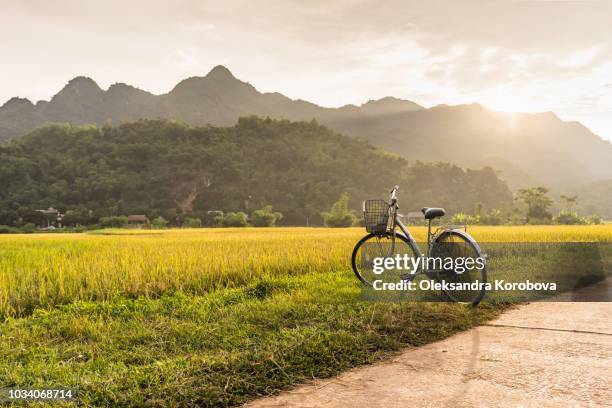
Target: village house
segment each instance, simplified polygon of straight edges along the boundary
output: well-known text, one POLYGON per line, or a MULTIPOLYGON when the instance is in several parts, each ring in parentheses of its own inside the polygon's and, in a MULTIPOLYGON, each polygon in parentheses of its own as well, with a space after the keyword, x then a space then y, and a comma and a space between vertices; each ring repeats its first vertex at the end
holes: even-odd
POLYGON ((150 222, 147 216, 145 215, 129 215, 128 218, 128 225, 129 227, 140 228, 150 228, 150 222))
POLYGON ((57 227, 61 227, 61 221, 64 215, 60 213, 60 211, 52 207, 47 208, 49 209, 43 210, 35 210, 40 213, 44 216, 44 224, 40 227, 48 229, 57 227))

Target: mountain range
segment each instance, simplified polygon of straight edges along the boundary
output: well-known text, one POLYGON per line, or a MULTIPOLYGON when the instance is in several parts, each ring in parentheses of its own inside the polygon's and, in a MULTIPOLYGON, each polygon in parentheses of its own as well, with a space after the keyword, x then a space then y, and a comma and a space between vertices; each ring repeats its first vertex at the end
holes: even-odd
POLYGON ((98 124, 127 122, 143 118, 171 118, 195 125, 229 126, 235 124, 239 117, 253 115, 294 120, 316 120, 332 129, 350 136, 364 139, 410 160, 447 161, 465 167, 490 166, 500 171, 500 175, 513 189, 537 185, 547 186, 559 192, 574 191, 591 183, 612 179, 612 144, 596 135, 580 123, 562 121, 552 112, 531 114, 494 112, 478 104, 426 107, 410 101, 389 97, 369 101, 361 105, 348 105, 338 108, 327 108, 302 100, 293 100, 279 93, 261 93, 252 85, 238 79, 225 67, 217 66, 204 77, 192 77, 179 82, 168 94, 156 95, 122 83, 113 84, 106 90, 101 89, 93 79, 77 76, 49 101, 40 101, 34 104, 27 99, 13 98, 0 107, 0 140, 19 137, 46 123, 98 124))

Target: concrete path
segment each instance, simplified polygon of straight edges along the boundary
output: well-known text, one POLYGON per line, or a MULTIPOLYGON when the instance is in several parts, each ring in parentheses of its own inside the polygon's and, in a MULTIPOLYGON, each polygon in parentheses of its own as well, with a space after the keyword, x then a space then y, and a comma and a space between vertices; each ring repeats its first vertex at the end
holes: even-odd
MULTIPOLYGON (((389 361, 350 370, 335 378, 300 386, 278 396, 259 399, 251 403, 249 407, 502 407, 612 407, 612 303, 540 302, 521 306, 508 312, 489 324, 461 333, 439 342, 406 351, 389 361)), ((608 292, 612 286, 609 281, 595 289, 608 292)))

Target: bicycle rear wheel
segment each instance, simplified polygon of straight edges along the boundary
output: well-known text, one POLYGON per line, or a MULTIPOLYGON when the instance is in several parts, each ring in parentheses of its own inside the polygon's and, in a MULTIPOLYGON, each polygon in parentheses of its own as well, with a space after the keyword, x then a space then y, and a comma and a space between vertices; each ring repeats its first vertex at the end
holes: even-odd
MULTIPOLYGON (((416 258, 420 256, 418 249, 403 235, 399 234, 395 234, 395 240, 392 240, 392 235, 389 231, 384 234, 369 234, 362 238, 356 245, 352 254, 352 268, 356 276, 364 285, 372 287, 374 280, 381 279, 380 275, 374 274, 374 258, 394 258, 399 254, 401 258, 405 255, 416 258)), ((410 274, 412 270, 395 271, 395 274, 399 279, 403 275, 410 274)), ((385 270, 385 280, 390 280, 394 270, 385 270)))
POLYGON ((476 305, 483 299, 486 290, 484 286, 487 282, 486 265, 485 257, 477 243, 469 235, 453 230, 446 230, 436 237, 432 246, 429 257, 432 262, 440 258, 440 265, 436 266, 434 274, 437 281, 443 284, 443 292, 448 299, 454 302, 476 305), (472 268, 468 268, 465 259, 473 259, 472 268), (478 259, 482 259, 482 264, 478 263, 478 259), (447 287, 454 287, 457 289, 447 289, 447 287))

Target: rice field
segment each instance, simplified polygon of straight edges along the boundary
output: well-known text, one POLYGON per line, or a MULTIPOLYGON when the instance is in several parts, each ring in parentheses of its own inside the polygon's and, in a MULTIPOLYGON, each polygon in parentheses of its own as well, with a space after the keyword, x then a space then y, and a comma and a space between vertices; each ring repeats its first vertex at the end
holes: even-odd
MULTIPOLYGON (((54 234, 0 235, 0 317, 13 317, 26 316, 39 307, 45 308, 80 300, 107 300, 119 295, 130 297, 157 297, 165 293, 199 294, 220 288, 237 287, 265 277, 297 276, 315 272, 350 270, 350 254, 355 243, 364 233, 362 229, 285 228, 263 229, 244 229, 140 230, 105 230, 87 234, 54 234)), ((612 242, 612 225, 596 226, 536 226, 514 227, 470 227, 470 232, 479 242, 612 242)), ((413 226, 410 230, 418 241, 426 240, 426 228, 413 226)))
MULTIPOLYGON (((251 229, 107 230, 84 234, 0 235, 0 368, 0 384, 5 387, 77 388, 76 406, 237 406, 258 396, 269 395, 308 380, 332 376, 351 367, 387 358, 398 350, 433 342, 488 320, 499 314, 508 304, 485 304, 475 309, 451 303, 362 302, 358 282, 350 270, 350 254, 355 243, 364 233, 362 229, 287 228, 251 229)), ((468 230, 479 242, 612 242, 612 225, 595 226, 495 227, 472 227, 468 230)), ((419 242, 425 240, 426 228, 410 228, 419 242)))
POLYGON ((292 229, 225 229, 196 230, 139 231, 105 231, 92 234, 41 234, 10 236, 0 236, 0 313, 6 316, 25 316, 37 307, 48 307, 77 300, 107 300, 117 295, 155 297, 168 292, 201 293, 220 288, 240 286, 256 278, 299 275, 317 271, 346 269, 347 256, 358 233, 352 230, 292 229))

